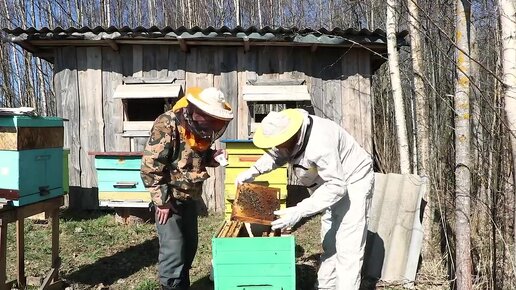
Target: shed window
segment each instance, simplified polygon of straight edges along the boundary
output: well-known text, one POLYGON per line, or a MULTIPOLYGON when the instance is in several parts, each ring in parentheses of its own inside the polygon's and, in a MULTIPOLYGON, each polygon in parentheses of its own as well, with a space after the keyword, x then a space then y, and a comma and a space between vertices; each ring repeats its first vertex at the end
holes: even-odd
POLYGON ((113 98, 122 99, 124 114, 124 136, 148 136, 150 130, 155 119, 161 114, 170 108, 182 94, 182 86, 175 84, 151 84, 145 83, 143 84, 123 84, 118 86, 115 91, 113 98))
POLYGON ((256 127, 270 111, 279 111, 290 108, 302 108, 313 114, 313 109, 310 96, 307 85, 246 85, 243 89, 243 99, 248 103, 250 114, 251 114, 250 133, 254 133, 256 127))

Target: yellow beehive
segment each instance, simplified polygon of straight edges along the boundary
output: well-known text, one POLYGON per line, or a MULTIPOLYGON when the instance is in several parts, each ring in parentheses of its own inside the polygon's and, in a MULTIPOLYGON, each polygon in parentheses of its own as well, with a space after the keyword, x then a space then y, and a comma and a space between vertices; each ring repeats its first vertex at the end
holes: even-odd
MULTIPOLYGON (((265 152, 263 149, 255 147, 251 140, 222 140, 226 144, 226 148, 228 156, 228 165, 225 171, 225 179, 224 183, 225 187, 225 192, 224 196, 225 202, 225 217, 229 220, 232 210, 232 204, 235 198, 236 190, 234 182, 238 174, 250 168, 254 162, 260 158, 265 152)), ((260 184, 280 189, 280 207, 284 209, 286 205, 287 187, 287 170, 286 165, 268 173, 258 176, 254 183, 260 184)))

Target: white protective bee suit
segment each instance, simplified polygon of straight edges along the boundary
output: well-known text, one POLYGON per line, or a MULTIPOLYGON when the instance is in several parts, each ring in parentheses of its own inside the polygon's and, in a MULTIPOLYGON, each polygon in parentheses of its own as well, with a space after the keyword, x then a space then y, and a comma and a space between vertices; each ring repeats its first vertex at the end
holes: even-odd
MULTIPOLYGON (((240 174, 235 183, 249 182, 259 175, 270 171, 288 162, 292 176, 296 183, 307 187, 311 195, 294 206, 275 212, 282 217, 273 223, 273 228, 291 227, 303 217, 307 217, 323 211, 321 221, 321 238, 323 249, 317 284, 318 289, 352 290, 360 287, 360 274, 362 265, 367 232, 367 212, 369 207, 374 179, 371 156, 359 145, 351 135, 336 123, 330 120, 310 115, 305 110, 300 110, 304 117, 299 136, 292 152, 273 148, 265 154, 248 170, 240 174)), ((277 122, 273 117, 271 121, 266 118, 261 122, 277 122)))

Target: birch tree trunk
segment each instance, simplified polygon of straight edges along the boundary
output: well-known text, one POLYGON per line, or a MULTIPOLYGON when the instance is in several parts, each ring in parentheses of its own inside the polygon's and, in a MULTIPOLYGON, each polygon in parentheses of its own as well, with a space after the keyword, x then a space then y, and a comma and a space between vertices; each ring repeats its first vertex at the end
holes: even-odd
POLYGON ((80 0, 75 0, 76 8, 76 14, 77 20, 79 24, 81 27, 84 26, 83 16, 82 9, 82 5, 80 0))
POLYGON ((111 14, 110 4, 110 0, 105 0, 105 13, 106 25, 107 27, 111 26, 111 18, 110 14, 111 14))
MULTIPOLYGON (((499 0, 500 18, 502 42, 502 66, 504 86, 504 91, 505 109, 508 123, 511 134, 510 135, 512 155, 513 171, 512 176, 515 183, 516 181, 516 8, 513 0, 499 0)), ((516 240, 516 230, 514 233, 516 240)), ((516 255, 514 258, 516 263, 516 255)), ((516 220, 514 222, 516 226, 516 220)))
MULTIPOLYGON (((47 0, 46 4, 47 4, 46 10, 47 14, 48 22, 48 27, 54 28, 54 21, 51 6, 50 0, 47 0)), ((71 14, 71 11, 70 12, 71 14)))
MULTIPOLYGON (((36 72, 37 79, 38 93, 40 104, 40 113, 44 116, 48 115, 47 114, 47 103, 45 91, 45 87, 43 73, 43 68, 41 60, 42 59, 38 57, 35 59, 36 63, 36 72)), ((35 28, 39 25, 36 21, 36 16, 35 5, 34 0, 31 0, 32 18, 33 19, 32 24, 35 28)), ((41 15, 40 18, 41 20, 41 15)))
POLYGON ((105 2, 106 1, 102 0, 100 2, 100 9, 101 20, 100 24, 105 27, 105 2))
MULTIPOLYGON (((25 50, 23 50, 24 68, 24 80, 25 86, 23 86, 23 90, 19 92, 21 96, 27 96, 27 103, 26 101, 27 106, 38 109, 38 103, 36 99, 36 95, 35 88, 34 84, 35 82, 32 77, 33 68, 32 61, 32 56, 25 50)), ((19 13, 22 15, 26 15, 28 9, 27 9, 26 5, 29 4, 23 1, 18 2, 18 6, 20 9, 19 13)), ((29 20, 25 17, 21 17, 21 27, 27 27, 27 21, 29 20)))
POLYGON ((400 171, 402 174, 406 174, 410 173, 410 164, 409 149, 404 108, 399 65, 399 58, 397 49, 396 24, 396 16, 397 0, 387 0, 387 17, 386 22, 387 42, 389 69, 393 98, 394 99, 395 113, 398 142, 400 157, 400 171))
POLYGON ((235 15, 236 19, 236 25, 239 26, 241 25, 240 20, 240 0, 234 0, 235 15))
MULTIPOLYGON (((416 0, 407 0, 409 16, 409 27, 411 42, 412 63, 414 76, 414 85, 416 116, 416 126, 417 164, 417 171, 420 176, 425 177, 429 176, 430 145, 428 104, 423 78, 424 74, 423 69, 423 48, 421 38, 421 29, 418 4, 416 0)), ((425 233, 425 242, 423 246, 423 256, 428 256, 432 253, 431 246, 432 236, 433 204, 429 188, 428 182, 423 185, 427 188, 423 191, 428 195, 424 197, 427 203, 424 211, 423 226, 425 233)))
POLYGON ((192 26, 192 13, 191 0, 187 0, 188 20, 188 24, 190 29, 192 26))
POLYGON ((262 20, 261 5, 261 1, 259 0, 257 0, 258 17, 259 22, 259 26, 260 28, 264 27, 262 25, 262 20))
POLYGON ((153 2, 155 2, 152 0, 148 0, 148 10, 149 24, 150 26, 154 26, 156 24, 155 17, 155 6, 153 2))
POLYGON ((456 238, 456 280, 457 290, 467 290, 472 289, 472 280, 471 273, 472 267, 471 256, 470 201, 471 179, 470 173, 471 163, 471 155, 470 144, 471 140, 470 131, 470 104, 469 100, 470 86, 468 75, 470 71, 469 46, 469 30, 470 4, 469 0, 456 0, 456 30, 455 41, 457 46, 456 51, 456 71, 454 105, 455 115, 455 189, 456 193, 455 206, 455 210, 456 222, 455 226, 456 238))

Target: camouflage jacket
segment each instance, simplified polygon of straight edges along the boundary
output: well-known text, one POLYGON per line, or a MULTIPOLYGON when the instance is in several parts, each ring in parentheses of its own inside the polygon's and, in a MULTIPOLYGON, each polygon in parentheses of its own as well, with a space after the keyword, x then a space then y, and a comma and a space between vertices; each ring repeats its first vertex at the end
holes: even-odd
POLYGON ((193 199, 200 199, 202 192, 202 185, 204 181, 210 177, 205 167, 218 165, 213 159, 214 150, 210 149, 203 152, 197 152, 191 149, 179 132, 178 127, 180 125, 172 111, 167 111, 156 119, 152 127, 149 139, 144 150, 141 166, 141 177, 145 186, 150 193, 153 201, 155 205, 162 205, 167 203, 174 199, 182 200, 193 199))

